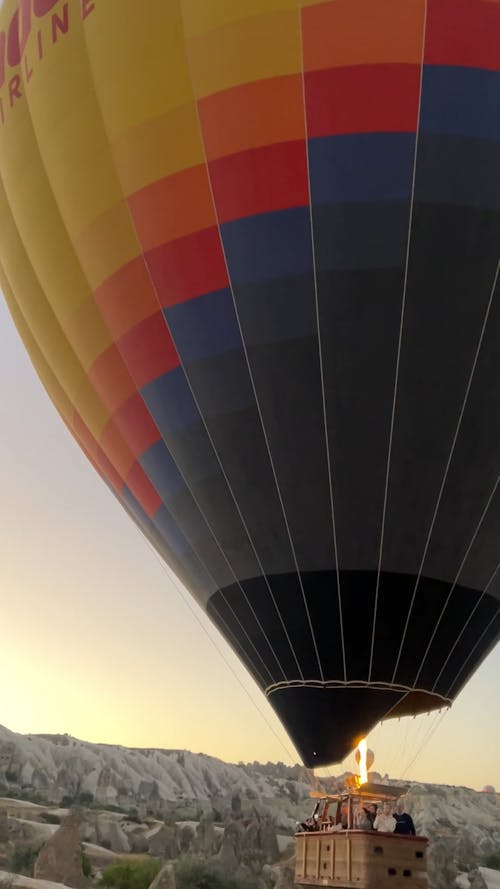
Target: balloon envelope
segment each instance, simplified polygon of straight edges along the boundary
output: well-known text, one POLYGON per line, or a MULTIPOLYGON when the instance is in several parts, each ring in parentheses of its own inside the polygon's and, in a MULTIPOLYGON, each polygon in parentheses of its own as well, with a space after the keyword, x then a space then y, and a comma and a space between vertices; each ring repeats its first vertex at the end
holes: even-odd
POLYGON ((66 0, 5 0, 0 11, 0 262, 2 290, 41 380, 72 434, 125 508, 220 629, 266 694, 308 766, 340 760, 378 720, 448 706, 500 635, 499 496, 498 99, 499 4, 485 0, 232 0, 66 0))
MULTIPOLYGON (((375 758, 374 752, 371 749, 367 749, 366 756, 366 769, 370 769, 374 762, 375 758)), ((361 757, 359 749, 356 749, 354 756, 357 764, 359 765, 361 757)))

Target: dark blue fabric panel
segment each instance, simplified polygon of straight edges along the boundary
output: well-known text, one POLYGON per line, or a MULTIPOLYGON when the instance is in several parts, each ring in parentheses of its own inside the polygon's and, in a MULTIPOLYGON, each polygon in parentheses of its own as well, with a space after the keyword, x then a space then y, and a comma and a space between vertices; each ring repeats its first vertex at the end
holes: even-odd
POLYGON ((137 459, 160 496, 164 500, 168 500, 180 490, 186 487, 184 481, 173 459, 163 441, 160 440, 154 444, 137 459))
POLYGON ((370 133, 334 136, 309 140, 309 161, 311 196, 312 203, 340 203, 370 201, 387 201, 402 200, 410 197, 414 157, 415 135, 410 133, 370 133))
POLYGON ((231 292, 228 288, 223 290, 205 294, 196 298, 180 303, 164 311, 175 344, 184 364, 242 348, 241 340, 231 292))
MULTIPOLYGON (((165 374, 143 388, 142 393, 145 402, 158 429, 170 448, 170 437, 176 437, 181 433, 187 433, 190 443, 189 449, 186 441, 183 447, 184 456, 189 465, 189 480, 201 479, 219 472, 217 460, 182 368, 178 368, 165 374), (193 459, 189 457, 191 452, 193 459)), ((174 453, 175 461, 180 465, 177 453, 174 453)))
POLYGON ((141 506, 128 486, 124 485, 121 494, 127 508, 133 515, 134 519, 145 531, 152 526, 151 520, 141 506))
POLYGON ((245 284, 257 281, 304 273, 312 269, 312 258, 310 216, 309 207, 300 207, 250 217, 226 223, 221 226, 221 233, 230 274, 233 284, 245 284))
POLYGON ((449 66, 424 66, 420 118, 419 134, 428 133, 459 135, 483 139, 500 140, 500 73, 481 69, 449 66))
POLYGON ((204 571, 198 565, 198 561, 194 555, 183 552, 180 558, 175 554, 159 528, 146 514, 129 489, 125 488, 123 495, 124 507, 143 531, 148 540, 179 578, 192 592, 203 606, 213 590, 213 585, 204 571), (193 561, 196 565, 196 570, 193 570, 193 561))
POLYGON ((200 419, 200 415, 185 377, 183 369, 179 367, 159 377, 142 388, 141 393, 148 408, 157 426, 162 434, 167 434, 197 423, 200 419))
POLYGON ((122 494, 122 495, 128 507, 133 513, 137 522, 145 529, 151 526, 155 527, 172 552, 178 557, 183 558, 190 547, 184 536, 166 509, 163 504, 159 507, 153 518, 149 518, 129 488, 125 485, 122 494))
POLYGON ((420 134, 417 165, 416 198, 429 203, 445 203, 479 208, 500 209, 500 166, 499 151, 497 143, 490 141, 453 136, 428 134, 420 134))
POLYGON ((161 505, 153 517, 153 522, 173 551, 178 556, 184 558, 186 553, 191 549, 190 545, 165 506, 161 505))
POLYGON ((194 592, 196 597, 204 601, 213 589, 213 585, 199 560, 167 511, 164 506, 160 506, 152 520, 148 517, 129 488, 125 486, 122 494, 126 509, 134 518, 136 522, 143 530, 146 536, 165 559, 177 576, 194 592))
POLYGON ((341 204, 337 205, 325 204, 313 205, 316 263, 319 270, 400 268, 404 263, 406 254, 409 218, 409 201, 381 203, 341 204))

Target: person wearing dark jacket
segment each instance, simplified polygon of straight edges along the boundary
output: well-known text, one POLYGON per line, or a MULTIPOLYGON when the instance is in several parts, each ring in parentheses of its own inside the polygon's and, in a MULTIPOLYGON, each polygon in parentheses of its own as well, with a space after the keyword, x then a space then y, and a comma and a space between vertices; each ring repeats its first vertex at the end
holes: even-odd
POLYGON ((411 835, 415 836, 416 832, 413 820, 409 814, 405 812, 405 809, 403 801, 399 800, 396 806, 396 812, 392 814, 396 821, 394 832, 395 834, 406 835, 411 835))

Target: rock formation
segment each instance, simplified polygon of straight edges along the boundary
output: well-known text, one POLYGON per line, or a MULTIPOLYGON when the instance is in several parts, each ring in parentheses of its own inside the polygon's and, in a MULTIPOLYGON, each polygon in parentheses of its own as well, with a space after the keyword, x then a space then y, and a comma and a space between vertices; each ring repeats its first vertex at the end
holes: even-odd
POLYGON ((292 857, 280 865, 278 878, 276 883, 274 889, 294 889, 295 883, 294 884, 295 862, 295 856, 292 857))
POLYGON ((176 889, 175 877, 173 868, 171 864, 165 864, 150 885, 149 889, 176 889))
POLYGON ((215 831, 213 817, 210 815, 203 815, 198 824, 196 830, 196 835, 194 845, 196 852, 204 857, 210 857, 216 853, 220 846, 220 840, 215 831))
POLYGON ((164 823, 149 839, 149 850, 150 854, 168 861, 175 859, 180 855, 180 845, 177 825, 174 823, 164 823))
POLYGON ((7 811, 4 809, 0 809, 0 843, 7 843, 9 839, 8 820, 7 811))
POLYGON ((87 889, 89 884, 82 871, 82 850, 80 838, 80 828, 83 820, 78 813, 72 812, 64 820, 56 832, 41 848, 34 866, 34 878, 65 884, 73 889, 87 889))

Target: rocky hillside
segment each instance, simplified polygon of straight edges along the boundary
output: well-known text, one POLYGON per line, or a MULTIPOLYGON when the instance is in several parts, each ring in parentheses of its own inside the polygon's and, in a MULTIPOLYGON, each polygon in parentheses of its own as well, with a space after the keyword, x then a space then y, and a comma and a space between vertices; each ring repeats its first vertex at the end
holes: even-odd
MULTIPOLYGON (((10 841, 22 834, 26 842, 53 832, 56 826, 44 822, 43 812, 33 803, 69 806, 75 802, 86 811, 82 836, 96 861, 104 863, 110 855, 128 852, 145 852, 168 860, 185 851, 220 857, 240 868, 245 861, 274 863, 278 850, 291 854, 289 845, 296 821, 310 812, 310 777, 302 767, 279 764, 227 764, 213 757, 176 750, 138 749, 86 743, 68 736, 19 735, 0 727, 0 797, 0 806, 8 814, 10 841), (18 813, 12 797, 18 795, 33 802, 18 813)), ((414 783, 402 787, 408 812, 413 816, 418 832, 429 837, 430 889, 479 889, 485 886, 485 870, 479 870, 489 856, 500 853, 500 798, 494 794, 481 793, 465 788, 414 783)), ((343 785, 343 775, 329 780, 329 789, 343 785)))
POLYGON ((31 796, 35 801, 68 804, 72 802, 94 803, 104 807, 118 807, 124 810, 137 809, 140 815, 176 815, 188 818, 222 804, 237 793, 244 802, 275 808, 276 799, 289 819, 295 819, 311 788, 309 775, 301 766, 289 767, 282 764, 229 764, 210 756, 181 750, 135 749, 111 745, 87 743, 66 735, 20 735, 0 726, 0 794, 31 796))

